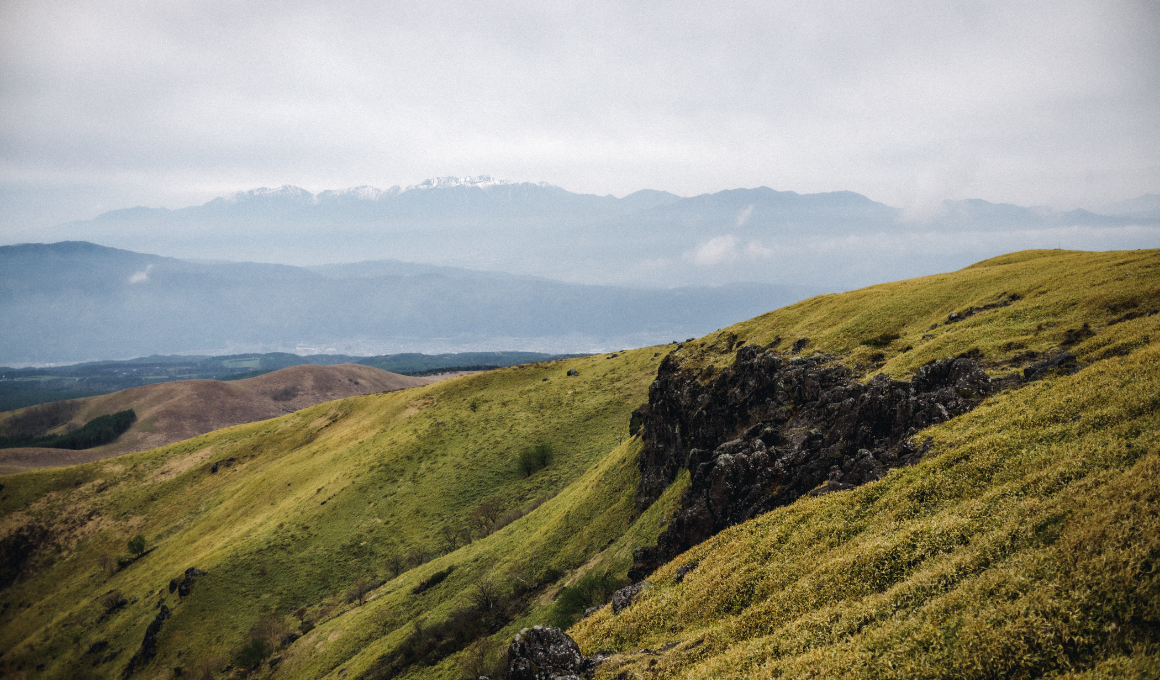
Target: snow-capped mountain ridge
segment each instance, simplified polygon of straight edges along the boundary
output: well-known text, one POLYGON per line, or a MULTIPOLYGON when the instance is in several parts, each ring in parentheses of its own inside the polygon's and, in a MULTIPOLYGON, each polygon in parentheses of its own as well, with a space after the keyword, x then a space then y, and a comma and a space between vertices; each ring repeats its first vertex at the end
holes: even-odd
POLYGON ((213 199, 209 204, 237 204, 241 203, 279 201, 302 206, 345 201, 377 201, 392 198, 407 192, 462 188, 487 190, 496 187, 515 187, 523 184, 543 188, 558 188, 546 182, 532 183, 495 179, 488 175, 458 177, 450 176, 430 178, 419 183, 403 187, 396 185, 384 190, 368 185, 363 185, 342 189, 325 190, 314 194, 303 188, 288 184, 277 188, 263 187, 242 191, 213 199))

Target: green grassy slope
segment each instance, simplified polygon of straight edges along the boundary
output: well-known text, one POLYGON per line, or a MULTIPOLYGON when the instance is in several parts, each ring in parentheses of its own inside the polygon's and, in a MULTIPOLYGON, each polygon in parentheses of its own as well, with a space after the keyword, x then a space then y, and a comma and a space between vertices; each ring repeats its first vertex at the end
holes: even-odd
MULTIPOLYGON (((518 628, 555 618, 554 594, 586 573, 624 576, 634 547, 653 542, 688 481, 685 474, 643 515, 633 512, 640 441, 627 438, 628 412, 644 401, 662 354, 672 346, 493 371, 398 393, 351 398, 110 461, 0 478, 0 538, 44 526, 20 579, 0 592, 0 674, 45 678, 119 677, 163 602, 174 612, 158 634, 158 655, 133 677, 200 677, 204 666, 221 678, 250 633, 308 632, 261 666, 256 677, 384 677, 392 659, 420 643, 434 645, 489 592, 499 597, 484 640, 462 653, 458 642, 403 669, 406 677, 455 678, 493 660, 518 628), (497 532, 453 548, 443 537, 493 496, 518 518, 497 532), (545 441, 558 452, 550 466, 526 478, 516 467, 518 452, 545 441), (102 568, 102 556, 118 557, 136 533, 154 550, 116 572, 102 568), (436 558, 394 576, 390 556, 422 547, 436 558), (193 566, 207 571, 183 602, 166 585, 193 566), (346 593, 362 577, 374 586, 361 606, 346 593), (129 604, 108 612, 101 599, 114 590, 129 604), (447 578, 420 594, 413 589, 439 572, 447 578)), ((850 365, 906 378, 924 362, 970 351, 998 376, 1066 343, 1086 367, 1074 376, 1049 379, 992 397, 974 412, 934 429, 935 453, 920 464, 853 491, 802 501, 721 533, 657 572, 654 586, 618 617, 603 609, 570 629, 585 650, 624 650, 601 673, 621 677, 824 675, 1031 675, 1077 668, 1126 675, 1156 666, 1158 545, 1160 342, 1160 251, 1097 253, 1038 251, 997 258, 958 272, 814 298, 709 335, 678 350, 688 368, 729 364, 739 340, 785 352, 797 338, 810 337, 806 351, 839 352, 850 365), (1021 299, 930 330, 949 314, 1011 298, 1021 299), (675 585, 674 568, 695 558, 702 566, 675 585)))
MULTIPOLYGON (((1087 367, 1074 376, 1050 378, 991 398, 975 411, 926 432, 935 438, 933 453, 921 463, 849 492, 806 499, 720 533, 655 573, 653 588, 618 617, 604 609, 572 630, 584 650, 673 647, 657 653, 621 655, 601 671, 609 677, 1029 677, 1057 673, 1085 676, 1154 676, 1160 669, 1160 378, 1160 315, 1146 316, 1160 301, 1160 252, 1102 254, 1026 253, 982 263, 961 272, 816 299, 726 330, 759 342, 773 335, 814 337, 811 346, 827 351, 850 351, 854 363, 867 351, 857 341, 886 331, 902 335, 892 346, 914 345, 912 351, 891 353, 884 370, 903 375, 928 359, 978 348, 996 369, 1018 362, 1014 354, 1059 345, 1066 330, 1087 324, 1094 333, 1071 348, 1087 367), (1005 292, 1020 292, 1024 300, 936 330, 924 343, 920 335, 952 311, 991 300, 1005 292), (674 580, 676 566, 697 559, 701 565, 678 585, 674 580), (1143 316, 1107 325, 1134 310, 1143 316)), ((697 355, 703 362, 717 362, 711 337, 697 355)))
MULTIPOLYGON (((53 536, 32 559, 31 576, 0 593, 0 662, 8 670, 45 663, 44 677, 69 677, 69 669, 94 657, 82 654, 103 639, 119 657, 88 671, 99 677, 115 677, 139 645, 162 600, 175 612, 161 632, 158 657, 149 668, 196 667, 205 659, 228 659, 260 618, 273 614, 297 626, 289 613, 306 606, 320 636, 331 619, 350 608, 343 595, 362 576, 376 583, 391 576, 387 564, 391 552, 423 548, 432 556, 446 551, 441 530, 459 526, 487 498, 498 497, 510 511, 560 493, 534 514, 467 548, 412 570, 371 594, 372 603, 401 592, 408 612, 448 609, 483 569, 506 587, 515 561, 522 561, 540 580, 568 572, 624 534, 631 517, 636 467, 626 433, 628 411, 643 401, 658 359, 653 350, 636 350, 609 359, 602 356, 498 370, 407 391, 335 401, 281 418, 227 429, 153 451, 82 466, 4 477, 3 530, 30 523, 48 526, 53 536), (419 598, 410 596, 410 587, 444 565, 475 558, 495 546, 485 565, 461 567, 445 585, 419 598), (123 556, 127 539, 140 532, 154 551, 112 575, 101 569, 101 555, 123 556), (557 453, 549 466, 526 478, 515 465, 518 452, 538 442, 550 443, 557 453), (208 571, 185 603, 161 589, 190 566, 208 571), (104 617, 99 598, 114 589, 133 603, 104 617), (564 526, 557 538, 547 527, 564 526)), ((335 653, 319 648, 305 664, 316 678, 354 653, 346 642, 335 653)), ((377 634, 396 627, 409 632, 409 616, 400 612, 377 620, 377 634)), ((621 550, 620 568, 626 570, 633 545, 621 550)), ((364 606, 368 616, 385 606, 364 606)))

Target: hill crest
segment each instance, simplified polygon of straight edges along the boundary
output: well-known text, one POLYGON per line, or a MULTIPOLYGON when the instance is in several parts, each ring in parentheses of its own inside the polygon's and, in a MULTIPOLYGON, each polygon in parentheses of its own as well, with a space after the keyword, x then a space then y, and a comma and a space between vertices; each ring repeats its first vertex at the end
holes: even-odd
POLYGON ((0 470, 5 473, 83 463, 156 448, 231 426, 273 418, 321 403, 347 397, 405 389, 438 382, 439 377, 409 377, 358 364, 339 364, 330 366, 306 365, 293 366, 255 377, 232 381, 204 380, 185 380, 150 384, 103 395, 31 407, 0 415, 0 431, 9 431, 14 423, 39 412, 56 413, 58 422, 39 433, 56 434, 71 430, 98 416, 131 408, 137 413, 137 422, 114 443, 81 451, 67 451, 58 449, 24 448, 0 450, 0 470))

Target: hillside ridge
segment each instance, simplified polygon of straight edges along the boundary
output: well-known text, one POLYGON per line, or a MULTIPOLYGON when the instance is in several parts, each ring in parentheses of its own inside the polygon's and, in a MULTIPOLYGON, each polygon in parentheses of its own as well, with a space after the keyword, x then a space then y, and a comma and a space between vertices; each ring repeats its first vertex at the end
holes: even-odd
MULTIPOLYGON (((983 266, 805 300, 683 343, 494 370, 399 392, 347 398, 111 460, 0 478, 0 672, 68 679, 77 668, 95 678, 121 677, 131 658, 145 658, 132 677, 187 674, 242 678, 421 678, 504 677, 514 635, 535 625, 563 628, 588 658, 600 657, 596 678, 832 677, 1140 677, 1160 666, 1160 581, 1152 568, 1160 554, 1160 250, 1095 253, 1056 251, 1012 254, 983 266), (853 488, 806 496, 716 532, 645 575, 650 584, 608 606, 613 590, 626 585, 638 551, 654 547, 708 478, 697 474, 736 452, 705 447, 697 466, 678 463, 645 506, 637 503, 650 428, 634 418, 660 376, 729 420, 723 438, 750 430, 743 393, 723 375, 778 378, 784 367, 842 368, 853 381, 830 387, 871 396, 914 384, 923 366, 969 366, 969 380, 1001 382, 1067 354, 1083 368, 1051 372, 1014 389, 965 395, 957 379, 939 382, 974 408, 897 440, 914 446, 917 464, 879 470, 853 488), (139 536, 145 551, 126 554, 126 542, 139 536), (661 362, 680 365, 666 379, 661 362)), ((791 402, 791 421, 809 410, 807 402, 791 402)))
POLYGON ((340 364, 331 366, 305 365, 293 366, 255 377, 232 381, 204 380, 184 380, 151 384, 102 395, 46 404, 0 414, 0 432, 11 432, 22 422, 35 422, 39 431, 31 434, 56 434, 78 427, 95 417, 131 408, 137 413, 137 422, 115 442, 83 451, 66 451, 59 449, 17 448, 0 450, 0 471, 7 473, 100 460, 155 448, 227 427, 276 417, 327 401, 358 395, 397 390, 429 384, 441 378, 404 376, 357 364, 340 364))

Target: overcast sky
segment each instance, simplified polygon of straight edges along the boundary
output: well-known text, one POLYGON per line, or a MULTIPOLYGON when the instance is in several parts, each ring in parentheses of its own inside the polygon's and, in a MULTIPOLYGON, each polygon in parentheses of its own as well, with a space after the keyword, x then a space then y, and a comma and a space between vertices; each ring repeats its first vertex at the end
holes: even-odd
POLYGON ((182 207, 237 190, 294 183, 313 191, 359 185, 409 185, 434 176, 487 174, 511 180, 545 181, 573 191, 621 195, 646 187, 687 195, 761 185, 804 193, 847 189, 919 213, 942 199, 972 198, 1069 209, 1160 192, 1160 4, 1154 0, 899 2, 431 2, 74 2, 2 0, 0 12, 0 240, 18 228, 51 224, 131 205, 182 207))

